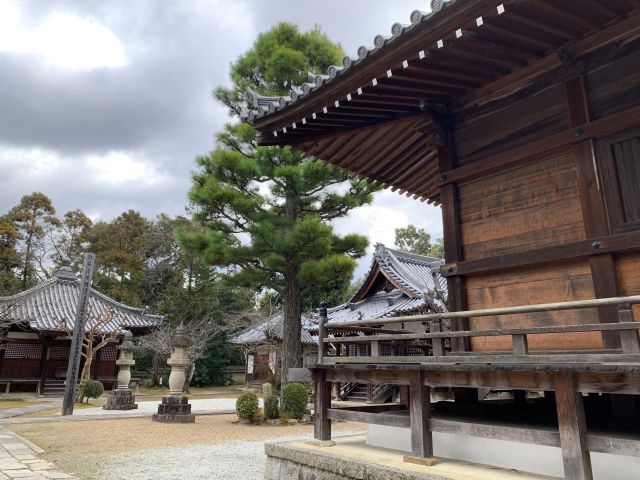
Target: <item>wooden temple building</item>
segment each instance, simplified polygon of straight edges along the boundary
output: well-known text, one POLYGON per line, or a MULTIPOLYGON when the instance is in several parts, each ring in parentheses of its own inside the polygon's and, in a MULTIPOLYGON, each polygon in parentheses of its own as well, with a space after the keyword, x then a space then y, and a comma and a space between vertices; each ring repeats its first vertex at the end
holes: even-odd
MULTIPOLYGON (((445 310, 446 294, 446 282, 440 271, 443 260, 392 249, 378 243, 373 253, 371 266, 362 285, 346 303, 327 309, 327 317, 330 322, 337 323, 393 317, 420 313, 439 312, 445 310)), ((246 383, 258 385, 272 380, 280 371, 280 353, 283 335, 284 315, 280 311, 264 321, 249 327, 231 336, 228 341, 233 345, 241 347, 246 351, 246 383)), ((318 332, 318 314, 305 313, 302 317, 301 339, 305 358, 317 356, 318 332)), ((358 388, 358 382, 347 382, 336 390, 336 397, 347 400, 360 394, 365 394, 365 400, 374 401, 372 389, 358 388)), ((336 344, 334 350, 341 348, 341 354, 353 356, 367 353, 365 349, 355 344, 343 345, 336 344)), ((341 332, 341 336, 358 335, 359 329, 348 329, 341 332)), ((408 347, 413 349, 413 353, 420 353, 423 349, 408 347)), ((392 345, 385 345, 390 350, 392 345)), ((382 395, 385 390, 378 390, 382 395)))
MULTIPOLYGON (((6 385, 6 392, 33 386, 38 394, 63 394, 66 378, 71 341, 67 338, 68 334, 62 326, 73 327, 80 290, 80 282, 72 270, 68 261, 63 261, 62 265, 50 279, 26 291, 7 297, 0 297, 0 318, 6 329, 3 335, 0 353, 0 382, 6 385)), ((135 335, 142 335, 156 328, 164 321, 164 317, 146 313, 143 309, 130 307, 118 302, 91 288, 89 295, 87 329, 98 319, 104 334, 122 330, 129 330, 135 335)), ((117 374, 117 344, 113 343, 102 348, 97 352, 92 365, 92 378, 102 381, 106 388, 113 387, 117 374)))
POLYGON ((370 320, 343 322, 321 321, 319 362, 312 370, 316 384, 316 440, 331 439, 331 421, 343 419, 407 428, 411 437, 408 461, 427 461, 438 447, 435 437, 443 433, 555 448, 560 453, 564 478, 574 480, 626 478, 619 468, 602 469, 602 455, 637 461, 640 454, 639 423, 640 369, 640 99, 640 2, 633 0, 433 0, 430 13, 412 12, 409 24, 394 24, 389 35, 376 36, 373 47, 360 47, 355 58, 350 57, 280 98, 249 94, 246 119, 258 129, 260 145, 287 145, 423 202, 442 207, 446 262, 441 271, 448 284, 449 312, 370 320), (331 408, 330 383, 348 381, 409 387, 404 416, 389 410, 331 408), (421 356, 385 355, 382 348, 388 342, 428 345, 429 353, 421 356), (368 345, 368 356, 332 356, 338 343, 368 345), (511 404, 495 406, 485 401, 483 392, 502 389, 513 391, 511 404), (455 389, 455 402, 430 403, 430 393, 441 388, 455 389), (361 328, 361 335, 341 338, 336 334, 345 328, 361 328), (451 331, 441 332, 442 320, 451 322, 451 331), (418 333, 410 324, 428 324, 418 333))

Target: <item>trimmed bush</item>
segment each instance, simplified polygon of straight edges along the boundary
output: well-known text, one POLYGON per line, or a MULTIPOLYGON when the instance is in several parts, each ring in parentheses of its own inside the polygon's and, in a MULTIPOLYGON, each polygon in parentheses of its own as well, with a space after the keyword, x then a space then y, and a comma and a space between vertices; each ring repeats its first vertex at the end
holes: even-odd
POLYGON ((236 402, 236 407, 237 415, 240 419, 245 420, 252 420, 257 414, 259 410, 259 401, 257 395, 254 393, 242 393, 238 398, 236 402))
POLYGON ((309 399, 309 390, 304 384, 298 383, 288 383, 282 391, 282 400, 281 409, 289 413, 294 418, 299 420, 305 412, 309 399))
POLYGON ((266 419, 277 419, 279 416, 279 399, 276 395, 267 396, 264 400, 264 414, 266 419))
POLYGON ((95 399, 100 397, 104 393, 104 388, 103 384, 99 381, 95 380, 89 380, 85 386, 84 392, 84 396, 88 398, 93 398, 95 399))

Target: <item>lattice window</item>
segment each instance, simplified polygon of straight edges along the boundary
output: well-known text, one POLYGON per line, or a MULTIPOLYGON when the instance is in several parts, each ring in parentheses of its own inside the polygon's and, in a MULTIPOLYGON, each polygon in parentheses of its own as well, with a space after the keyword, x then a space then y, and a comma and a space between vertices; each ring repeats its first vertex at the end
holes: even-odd
POLYGON ((115 361, 117 358, 117 348, 115 344, 110 344, 103 347, 100 351, 100 359, 102 360, 111 361, 115 361))
POLYGON ((68 359, 70 351, 70 346, 52 346, 49 350, 49 359, 68 359))
POLYGON ((42 355, 42 345, 34 343, 27 344, 17 343, 7 343, 4 357, 8 359, 8 358, 17 359, 40 359, 42 355))

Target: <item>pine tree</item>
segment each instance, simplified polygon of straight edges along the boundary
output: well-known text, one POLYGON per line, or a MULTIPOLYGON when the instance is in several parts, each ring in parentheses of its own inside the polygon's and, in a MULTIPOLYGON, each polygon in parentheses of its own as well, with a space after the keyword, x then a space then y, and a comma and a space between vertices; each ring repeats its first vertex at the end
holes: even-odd
MULTIPOLYGON (((288 148, 256 147, 256 132, 249 124, 235 123, 227 125, 217 138, 217 148, 208 155, 198 158, 199 171, 194 174, 190 198, 195 207, 194 217, 203 229, 182 234, 182 245, 199 253, 210 265, 227 266, 232 272, 231 281, 238 285, 269 288, 278 293, 284 301, 284 333, 282 355, 282 373, 284 382, 289 368, 302 366, 302 346, 300 341, 302 296, 312 289, 352 275, 356 258, 364 255, 368 239, 359 235, 338 236, 332 229, 330 222, 371 201, 375 188, 365 181, 288 148)), ((237 115, 241 110, 244 92, 249 88, 262 94, 274 95, 287 93, 292 84, 301 83, 309 70, 324 71, 332 64, 338 63, 343 54, 341 46, 331 42, 318 28, 302 34, 295 25, 280 24, 269 31, 260 35, 251 49, 231 66, 232 89, 217 88, 215 96, 237 115)))

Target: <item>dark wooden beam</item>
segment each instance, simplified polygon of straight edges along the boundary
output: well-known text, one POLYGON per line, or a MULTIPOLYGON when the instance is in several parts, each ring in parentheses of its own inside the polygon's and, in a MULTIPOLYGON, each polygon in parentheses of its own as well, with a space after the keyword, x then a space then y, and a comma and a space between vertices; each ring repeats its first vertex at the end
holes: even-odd
POLYGON ((525 266, 564 261, 593 256, 601 257, 603 253, 618 253, 640 251, 640 231, 626 233, 600 237, 566 244, 547 247, 482 259, 465 261, 450 264, 446 264, 441 267, 441 274, 446 277, 471 275, 488 273, 525 266))
POLYGON ((587 430, 582 395, 576 389, 575 380, 571 374, 556 374, 553 379, 561 445, 564 469, 564 479, 569 480, 593 480, 590 455, 586 442, 587 430))

